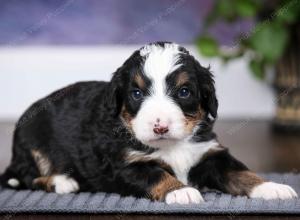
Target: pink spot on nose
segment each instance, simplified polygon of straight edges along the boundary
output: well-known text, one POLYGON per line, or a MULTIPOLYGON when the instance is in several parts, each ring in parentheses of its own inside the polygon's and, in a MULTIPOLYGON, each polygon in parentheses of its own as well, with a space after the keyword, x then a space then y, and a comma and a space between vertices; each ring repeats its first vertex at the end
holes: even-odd
POLYGON ((161 135, 167 133, 169 130, 167 126, 155 126, 153 130, 155 134, 160 134, 161 135))

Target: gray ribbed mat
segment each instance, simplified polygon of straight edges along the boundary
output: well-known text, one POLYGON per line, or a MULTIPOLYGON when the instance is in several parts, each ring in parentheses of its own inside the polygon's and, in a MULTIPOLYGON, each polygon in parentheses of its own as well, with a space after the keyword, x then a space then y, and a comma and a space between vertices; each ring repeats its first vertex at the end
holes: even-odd
MULTIPOLYGON (((90 193, 86 193, 62 195, 58 195, 54 193, 47 193, 40 191, 16 191, 8 189, 0 189, 0 213, 88 213, 134 213, 161 214, 182 213, 215 214, 228 214, 232 215, 239 214, 263 213, 268 214, 282 213, 283 214, 300 214, 300 199, 286 200, 281 200, 265 201, 261 199, 249 199, 246 197, 236 197, 226 194, 212 192, 202 193, 206 202, 199 205, 169 205, 159 202, 152 202, 146 199, 137 199, 133 197, 121 197, 115 194, 98 193, 94 194, 90 193)), ((292 186, 300 196, 300 174, 296 175, 292 174, 269 174, 263 176, 267 179, 292 186)))

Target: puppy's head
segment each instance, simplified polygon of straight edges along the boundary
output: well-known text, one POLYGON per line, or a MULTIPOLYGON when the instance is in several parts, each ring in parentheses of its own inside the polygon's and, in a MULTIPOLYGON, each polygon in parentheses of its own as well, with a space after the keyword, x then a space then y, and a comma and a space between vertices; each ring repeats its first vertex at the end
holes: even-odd
POLYGON ((218 101, 217 103, 212 75, 207 68, 202 67, 187 50, 173 43, 161 42, 147 45, 138 50, 117 70, 112 79, 111 84, 111 88, 112 96, 116 103, 116 109, 124 124, 136 138, 144 144, 153 147, 163 147, 192 136, 198 132, 201 128, 200 124, 204 122, 212 123, 217 115, 218 101))

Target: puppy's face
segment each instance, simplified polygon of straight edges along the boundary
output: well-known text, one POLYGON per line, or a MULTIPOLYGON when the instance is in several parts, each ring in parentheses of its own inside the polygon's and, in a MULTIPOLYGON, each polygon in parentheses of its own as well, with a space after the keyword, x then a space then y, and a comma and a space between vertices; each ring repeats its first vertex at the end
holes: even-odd
POLYGON ((146 145, 153 147, 162 147, 176 143, 176 142, 191 136, 199 129, 201 129, 200 123, 216 117, 217 105, 213 82, 211 75, 208 70, 204 68, 183 48, 171 43, 158 43, 147 45, 133 54, 117 72, 111 82, 117 84, 119 100, 121 100, 120 111, 120 116, 125 125, 137 139, 146 145))

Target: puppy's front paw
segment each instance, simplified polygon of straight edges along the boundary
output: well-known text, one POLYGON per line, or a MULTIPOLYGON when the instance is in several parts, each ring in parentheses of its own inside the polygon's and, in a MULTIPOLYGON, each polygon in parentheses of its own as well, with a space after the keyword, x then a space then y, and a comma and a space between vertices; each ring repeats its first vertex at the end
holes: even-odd
POLYGON ((188 204, 192 203, 199 204, 199 203, 204 201, 203 198, 198 190, 192 187, 186 187, 170 192, 166 195, 165 202, 168 204, 178 203, 179 204, 188 204))
POLYGON ((72 178, 65 175, 56 175, 58 176, 54 176, 52 181, 52 185, 54 189, 54 193, 55 192, 59 194, 66 194, 68 193, 77 192, 79 189, 78 183, 72 178))
POLYGON ((272 182, 265 182, 261 184, 253 188, 253 189, 249 195, 250 198, 262 198, 267 200, 274 199, 290 199, 295 198, 297 197, 297 193, 289 186, 288 185, 280 184, 272 182))

